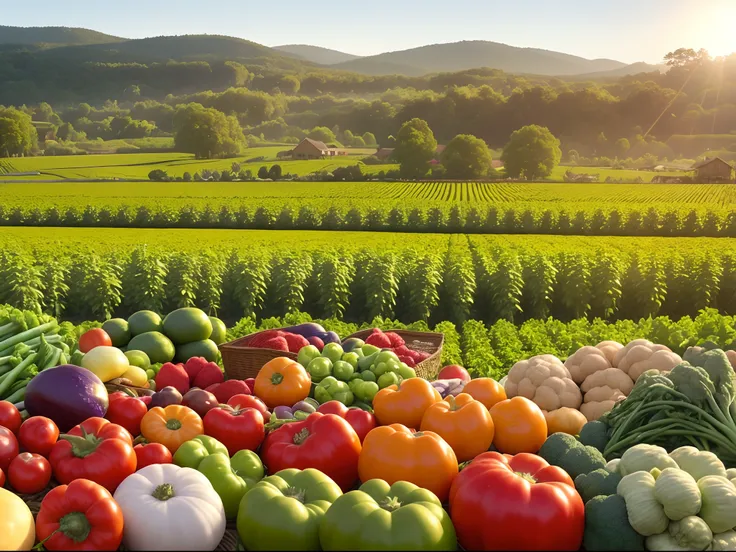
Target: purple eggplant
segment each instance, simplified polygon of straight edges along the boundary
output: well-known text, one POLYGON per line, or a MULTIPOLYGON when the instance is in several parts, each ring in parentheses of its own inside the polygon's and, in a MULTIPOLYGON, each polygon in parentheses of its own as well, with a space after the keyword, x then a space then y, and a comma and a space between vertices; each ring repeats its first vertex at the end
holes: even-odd
POLYGON ((313 336, 321 337, 323 334, 327 333, 325 329, 320 325, 315 323, 304 323, 299 325, 283 328, 283 331, 297 334, 301 335, 306 338, 313 336))
POLYGON ((464 390, 465 383, 462 379, 456 378, 451 379, 439 380, 430 383, 440 394, 443 399, 450 395, 456 396, 464 390))
POLYGON ((299 411, 310 414, 316 411, 315 407, 307 401, 303 400, 296 403, 291 409, 293 414, 294 412, 299 411))
POLYGON ((41 371, 27 385, 24 403, 25 408, 31 416, 44 416, 52 419, 63 433, 90 417, 104 417, 109 404, 108 393, 102 381, 92 371, 73 365, 63 365, 41 371))
POLYGON ((285 406, 278 406, 274 408, 273 413, 278 420, 286 420, 294 418, 293 413, 291 407, 285 406))
POLYGON ((341 342, 340 338, 337 333, 333 331, 330 331, 325 333, 325 334, 322 338, 321 336, 322 341, 326 344, 331 343, 336 343, 340 344, 341 342))
POLYGON ((154 394, 151 399, 150 408, 159 407, 165 407, 174 404, 182 404, 183 396, 174 386, 166 386, 154 394))

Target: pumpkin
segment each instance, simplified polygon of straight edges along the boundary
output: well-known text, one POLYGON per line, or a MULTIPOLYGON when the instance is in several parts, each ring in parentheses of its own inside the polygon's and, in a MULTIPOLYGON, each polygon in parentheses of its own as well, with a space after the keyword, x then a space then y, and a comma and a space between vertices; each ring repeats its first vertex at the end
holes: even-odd
POLYGON ((226 527, 226 517, 222 501, 210 482, 202 473, 190 468, 183 468, 173 464, 154 464, 145 467, 126 478, 116 490, 114 498, 123 512, 125 522, 123 544, 126 550, 214 550, 223 538, 226 527))
POLYGON ((467 461, 488 450, 493 440, 494 434, 494 423, 488 409, 480 402, 474 399, 469 394, 461 393, 455 397, 449 395, 445 400, 432 404, 426 411, 421 422, 420 431, 428 430, 437 433, 449 444, 455 453, 459 462, 467 461))
POLYGON ((547 437, 547 425, 544 415, 539 407, 534 402, 524 397, 519 396, 496 403, 489 411, 494 422, 495 432, 493 443, 497 450, 506 454, 517 454, 522 452, 535 453, 540 449, 547 437))
POLYGON ((373 479, 382 479, 391 484, 400 481, 407 481, 434 492, 443 503, 448 497, 450 487, 458 472, 457 458, 451 447, 437 434, 431 431, 415 432, 399 423, 375 428, 369 432, 364 441, 358 464, 359 479, 364 482, 373 479))
POLYGON ((473 379, 467 383, 463 389, 463 393, 469 394, 474 399, 481 402, 490 410, 496 403, 508 399, 503 386, 493 379, 486 377, 473 379))
POLYGON ((204 433, 203 422, 199 415, 191 408, 181 405, 172 404, 165 407, 154 407, 145 414, 141 420, 141 433, 146 440, 150 442, 163 444, 173 454, 177 451, 180 445, 204 433))
POLYGON ((552 411, 542 411, 544 415, 547 425, 547 429, 548 435, 559 432, 567 433, 574 436, 579 435, 581 429, 588 421, 585 415, 577 409, 567 407, 563 407, 552 411))
POLYGON ((307 397, 311 387, 311 377, 302 365, 286 357, 277 357, 265 364, 258 373, 254 386, 254 394, 263 401, 270 409, 279 406, 291 406, 307 397))
POLYGON ((398 385, 392 385, 378 391, 373 399, 374 414, 380 425, 401 424, 415 430, 420 427, 424 413, 432 404, 442 401, 441 395, 429 382, 421 378, 411 378, 403 381, 398 385))

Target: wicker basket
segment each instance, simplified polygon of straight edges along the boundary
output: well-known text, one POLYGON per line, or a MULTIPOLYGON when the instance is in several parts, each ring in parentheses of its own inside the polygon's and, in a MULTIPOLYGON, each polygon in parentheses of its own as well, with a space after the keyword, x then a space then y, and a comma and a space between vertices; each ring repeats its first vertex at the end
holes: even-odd
MULTIPOLYGON (((444 335, 440 333, 426 332, 421 332, 409 330, 386 330, 397 334, 404 339, 407 348, 418 351, 424 352, 430 354, 428 358, 416 365, 414 369, 418 376, 431 381, 436 377, 441 368, 441 356, 444 339, 444 335)), ((359 331, 343 339, 344 341, 350 338, 356 338, 364 340, 372 333, 373 328, 359 331)))
POLYGON ((244 380, 250 378, 255 378, 262 367, 271 360, 278 357, 286 357, 296 361, 298 354, 285 351, 264 348, 248 347, 248 342, 255 336, 262 332, 257 332, 219 346, 222 357, 224 368, 227 375, 228 379, 235 379, 244 380))

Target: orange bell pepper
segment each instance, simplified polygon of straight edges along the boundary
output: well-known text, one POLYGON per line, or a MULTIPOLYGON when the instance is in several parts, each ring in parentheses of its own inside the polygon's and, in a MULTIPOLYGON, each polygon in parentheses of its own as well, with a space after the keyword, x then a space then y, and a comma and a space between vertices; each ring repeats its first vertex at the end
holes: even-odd
POLYGON ((418 377, 404 380, 398 385, 392 385, 378 391, 373 400, 374 413, 380 425, 401 424, 413 429, 419 429, 425 411, 433 404, 442 401, 441 394, 427 381, 418 377))
POLYGON ((496 403, 508 399, 504 387, 492 378, 485 377, 473 379, 464 386, 462 392, 468 394, 474 399, 479 401, 485 405, 487 409, 491 409, 496 403))
POLYGON ((536 454, 543 444, 547 437, 547 423, 541 409, 534 402, 524 397, 519 396, 496 403, 490 410, 495 426, 495 433, 493 443, 497 450, 503 453, 516 454, 523 452, 536 454))
POLYGON ((433 431, 442 437, 451 447, 455 453, 459 462, 467 461, 488 450, 493 440, 495 430, 493 420, 487 408, 480 402, 473 399, 469 394, 461 393, 454 397, 450 395, 444 400, 431 405, 426 411, 422 419, 420 431, 433 431))
POLYGON ((259 372, 255 380, 254 393, 258 398, 262 399, 269 408, 273 408, 277 406, 291 406, 308 397, 311 385, 311 377, 302 365, 286 357, 277 357, 264 365, 259 372))
POLYGON ((447 499, 451 485, 459 471, 457 458, 451 447, 436 433, 429 431, 414 432, 402 424, 393 424, 375 428, 369 432, 364 441, 358 464, 359 479, 364 482, 373 479, 382 479, 392 484, 398 481, 408 481, 433 492, 443 502, 447 499))
POLYGON ((141 421, 141 433, 147 441, 162 444, 174 454, 180 445, 204 433, 202 420, 196 412, 188 407, 180 405, 169 405, 164 408, 160 407, 154 407, 145 414, 141 421))

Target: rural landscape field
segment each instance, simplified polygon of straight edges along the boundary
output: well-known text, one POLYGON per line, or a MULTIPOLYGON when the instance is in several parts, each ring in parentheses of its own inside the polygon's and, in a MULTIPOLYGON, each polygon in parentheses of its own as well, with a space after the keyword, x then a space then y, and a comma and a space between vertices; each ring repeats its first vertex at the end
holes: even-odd
POLYGON ((131 1, 113 14, 90 0, 63 6, 42 0, 31 10, 7 6, 0 29, 0 550, 553 550, 586 551, 736 550, 736 44, 733 33, 736 9, 729 0, 681 0, 609 3, 472 0, 376 3, 309 6, 288 0, 274 6, 219 0, 207 4, 131 1))

